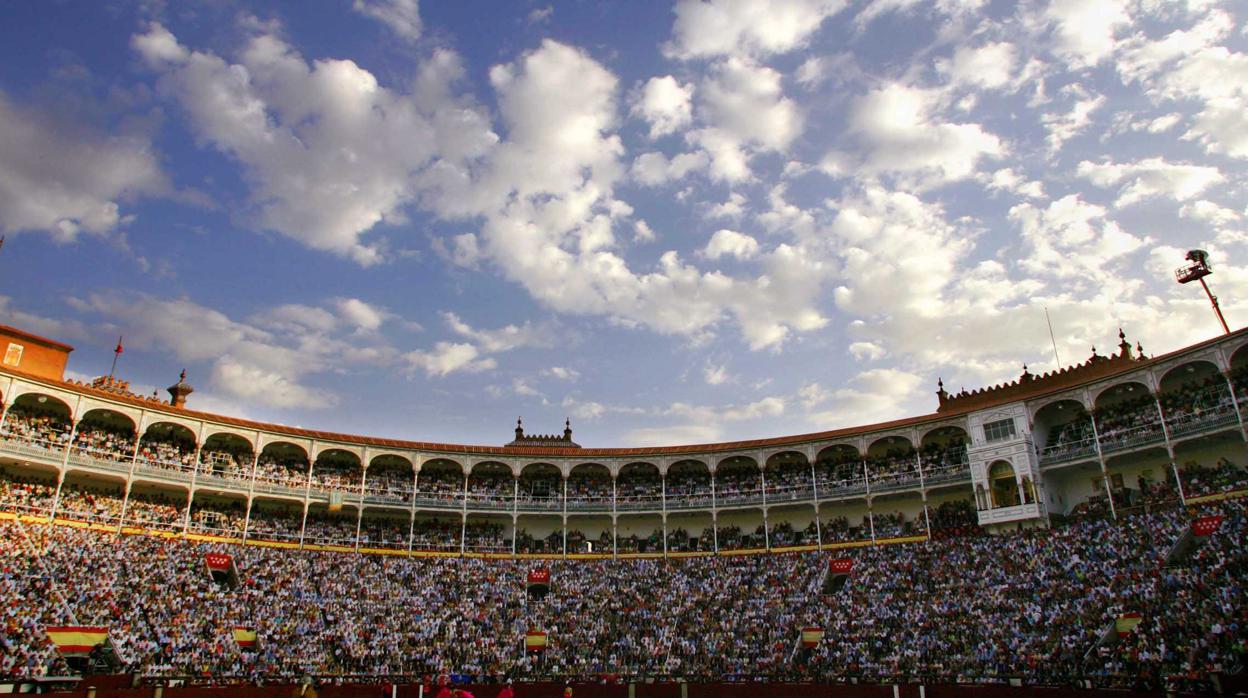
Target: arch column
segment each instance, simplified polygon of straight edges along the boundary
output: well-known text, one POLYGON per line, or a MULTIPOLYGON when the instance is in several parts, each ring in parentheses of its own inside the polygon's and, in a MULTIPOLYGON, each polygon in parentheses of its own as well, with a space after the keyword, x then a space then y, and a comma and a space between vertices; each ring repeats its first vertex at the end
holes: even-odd
MULTIPOLYGON (((1089 414, 1089 419, 1092 427, 1095 447, 1105 489, 1111 512, 1111 517, 1115 520, 1117 520, 1116 510, 1109 481, 1109 477, 1099 436, 1099 430, 1095 415, 1095 404, 1089 414)), ((1021 496, 1021 482, 1020 485, 1020 501, 1022 501, 1021 496)))

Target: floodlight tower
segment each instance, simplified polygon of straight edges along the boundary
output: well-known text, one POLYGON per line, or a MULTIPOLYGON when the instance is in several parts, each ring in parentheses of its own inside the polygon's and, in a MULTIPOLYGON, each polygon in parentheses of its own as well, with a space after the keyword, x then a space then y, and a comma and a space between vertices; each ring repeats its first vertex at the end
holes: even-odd
POLYGON ((1205 250, 1195 249, 1187 252, 1185 259, 1191 263, 1186 266, 1178 268, 1175 273, 1176 280, 1181 284, 1185 284, 1198 280, 1211 302, 1213 309, 1219 320, 1226 334, 1230 334, 1229 328, 1222 314, 1217 297, 1212 294, 1204 278, 1213 272, 1208 262, 1208 254, 1205 250))

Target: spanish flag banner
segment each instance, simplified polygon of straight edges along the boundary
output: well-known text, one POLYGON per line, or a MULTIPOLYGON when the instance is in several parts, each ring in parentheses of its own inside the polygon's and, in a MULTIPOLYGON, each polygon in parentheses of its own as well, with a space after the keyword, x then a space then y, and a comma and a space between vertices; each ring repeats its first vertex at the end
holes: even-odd
POLYGON ((236 643, 241 649, 254 649, 257 644, 257 632, 255 628, 246 626, 235 626, 233 629, 233 636, 236 643))
POLYGON ((824 638, 824 629, 816 627, 806 627, 801 630, 801 642, 803 647, 808 648, 816 647, 824 638))
POLYGON ((108 627, 80 626, 50 626, 45 629, 47 635, 63 656, 87 656, 96 645, 108 642, 108 627))
POLYGON ((525 647, 528 652, 541 652, 545 650, 547 646, 547 633, 535 630, 526 631, 525 642, 525 647))

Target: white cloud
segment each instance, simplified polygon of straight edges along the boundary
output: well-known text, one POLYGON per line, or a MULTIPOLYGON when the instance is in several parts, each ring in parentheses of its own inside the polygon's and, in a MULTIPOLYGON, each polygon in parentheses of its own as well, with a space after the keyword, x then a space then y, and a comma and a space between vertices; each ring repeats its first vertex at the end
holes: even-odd
POLYGON ((149 142, 143 138, 101 134, 62 119, 59 114, 18 107, 0 93, 0 232, 47 231, 59 242, 73 241, 80 233, 109 234, 132 220, 121 208, 128 200, 142 196, 168 194, 169 186, 149 142))
POLYGON ((333 406, 338 400, 332 392, 306 385, 304 380, 311 376, 354 367, 391 365, 398 353, 382 339, 363 341, 358 337, 346 337, 334 332, 342 323, 326 309, 295 305, 281 306, 259 312, 247 322, 236 321, 221 312, 184 298, 166 299, 139 293, 100 293, 84 299, 71 299, 71 306, 84 313, 105 318, 100 328, 125 333, 127 349, 168 351, 185 364, 210 364, 210 385, 228 396, 250 403, 284 408, 317 409, 333 406))
POLYGON ((759 246, 756 240, 748 235, 725 229, 721 229, 714 233, 702 252, 703 255, 709 259, 719 259, 726 255, 732 256, 738 259, 748 259, 754 257, 759 252, 759 246))
POLYGON ((577 380, 580 376, 580 372, 572 368, 559 366, 555 366, 543 370, 541 375, 552 377, 560 380, 571 381, 577 380))
POLYGON ((1165 196, 1178 201, 1190 200, 1214 185, 1226 180, 1217 167, 1170 163, 1161 158, 1154 157, 1132 163, 1116 163, 1111 160, 1095 163, 1085 160, 1078 165, 1077 173, 1097 186, 1107 188, 1123 184, 1115 206, 1124 207, 1150 197, 1165 196))
MULTIPOLYGON (((716 149, 732 147, 739 151, 750 147, 766 151, 784 151, 803 130, 803 116, 796 102, 784 96, 779 71, 738 58, 729 58, 715 66, 699 93, 699 103, 710 129, 714 131, 709 145, 705 140, 708 136, 696 137, 711 154, 715 165, 713 171, 721 174, 730 170, 718 164, 722 156, 716 157, 716 149), (729 142, 717 145, 715 139, 722 139, 729 142)), ((721 176, 727 180, 735 177, 721 176)))
POLYGON ((761 55, 784 53, 803 46, 826 19, 839 12, 845 5, 844 0, 789 0, 783 3, 752 2, 739 0, 678 0, 674 11, 676 15, 672 39, 663 49, 668 56, 682 59, 705 58, 742 53, 761 55))
POLYGON ((1042 117, 1042 122, 1048 132, 1046 139, 1049 155, 1054 155, 1059 152, 1067 141, 1086 130, 1091 123, 1091 115, 1106 103, 1106 97, 1102 95, 1090 95, 1081 85, 1072 85, 1062 89, 1063 95, 1069 95, 1075 99, 1066 113, 1053 112, 1045 113, 1042 117))
POLYGON ((721 385, 729 381, 731 377, 728 373, 726 364, 722 364, 716 365, 708 362, 703 369, 703 379, 709 385, 716 386, 721 385))
POLYGON ((705 169, 711 160, 704 151, 680 154, 669 160, 661 152, 650 152, 644 153, 635 159, 632 169, 632 176, 643 186, 657 186, 681 179, 690 173, 705 169))
POLYGON ((651 228, 646 221, 638 219, 634 224, 634 240, 637 242, 654 242, 657 238, 656 234, 651 228))
POLYGON ((1018 49, 1012 44, 1004 41, 987 43, 974 48, 964 45, 956 48, 951 59, 937 61, 937 69, 948 76, 950 80, 956 84, 968 85, 988 89, 997 89, 1009 86, 1012 81, 1018 58, 1018 49))
MULTIPOLYGON (((422 66, 412 95, 383 88, 374 76, 350 60, 323 59, 309 65, 297 51, 272 33, 257 33, 245 44, 238 63, 231 64, 212 53, 186 50, 161 26, 153 23, 146 33, 132 37, 132 47, 158 76, 162 92, 176 99, 187 113, 196 136, 241 164, 249 181, 257 226, 279 232, 314 248, 349 256, 363 265, 382 261, 386 252, 380 244, 361 241, 362 236, 380 224, 404 221, 403 209, 418 197, 418 176, 436 160, 440 166, 481 155, 496 139, 485 119, 450 95, 449 85, 463 73, 455 54, 441 50, 422 66)), ((416 4, 412 2, 366 6, 383 12, 416 4)))
POLYGON ((400 37, 412 42, 420 36, 422 24, 419 13, 419 5, 418 0, 354 0, 353 7, 355 11, 385 24, 400 37))
POLYGON ((536 24, 546 22, 552 16, 554 9, 552 5, 547 5, 547 6, 533 9, 528 15, 527 19, 530 24, 536 24))
POLYGON ((500 353, 523 347, 547 347, 553 344, 553 331, 549 328, 535 326, 527 322, 522 325, 509 324, 494 330, 479 329, 473 328, 452 312, 444 312, 443 316, 449 327, 456 333, 472 341, 485 353, 500 353))
POLYGON ((922 379, 917 375, 900 369, 882 368, 863 372, 854 377, 846 387, 833 391, 827 399, 827 405, 819 411, 808 414, 807 419, 815 429, 828 429, 845 426, 868 424, 902 417, 914 413, 914 401, 917 396, 922 379))
POLYGON ((633 115, 643 119, 650 125, 649 135, 651 139, 678 132, 690 124, 692 120, 692 97, 694 90, 693 85, 682 85, 674 76, 651 77, 635 95, 631 111, 633 115))
POLYGON ((1228 226, 1243 220, 1243 215, 1232 209, 1221 206, 1214 202, 1206 200, 1199 200, 1183 205, 1180 210, 1180 215, 1184 217, 1204 221, 1215 227, 1228 226))
POLYGON ((1130 20, 1124 0, 1053 0, 1043 12, 1043 19, 1054 27, 1054 51, 1071 62, 1077 68, 1093 66, 1110 56, 1117 46, 1116 35, 1120 29, 1129 26, 1130 20))
POLYGON ((415 351, 405 354, 404 358, 413 369, 423 370, 428 376, 441 377, 457 372, 476 373, 496 368, 498 363, 492 358, 478 358, 480 354, 475 346, 465 343, 438 342, 432 351, 415 351))
POLYGON ((974 174, 981 158, 995 158, 1005 153, 1005 146, 998 137, 986 131, 978 124, 943 122, 938 113, 942 94, 938 91, 928 90, 892 83, 876 89, 854 100, 849 117, 849 127, 861 140, 865 153, 860 171, 866 173, 895 173, 907 177, 917 177, 916 186, 935 185, 967 178, 974 174))
POLYGON ((341 298, 336 301, 336 306, 342 318, 361 331, 372 332, 378 330, 381 326, 391 315, 388 311, 354 298, 341 298))
POLYGON ((1046 208, 1039 208, 1029 203, 1021 204, 1010 209, 1009 218, 1020 225, 1023 238, 1029 245, 1028 254, 1020 261, 1023 267, 1037 273, 1046 273, 1054 276, 1083 280, 1089 278, 1104 278, 1102 274, 1110 270, 1110 264, 1141 247, 1145 241, 1125 231, 1115 222, 1106 218, 1106 211, 1103 207, 1084 202, 1076 193, 1053 202, 1046 208))
POLYGON ((1017 173, 1012 168, 1003 168, 992 173, 990 177, 986 177, 984 180, 989 190, 995 191, 1000 190, 1007 191, 1034 199, 1041 199, 1045 197, 1042 182, 1034 180, 1029 180, 1024 176, 1017 173))
POLYGON ((887 355, 887 351, 878 344, 871 342, 864 342, 860 341, 851 343, 848 348, 851 354, 855 359, 871 361, 879 360, 887 355))

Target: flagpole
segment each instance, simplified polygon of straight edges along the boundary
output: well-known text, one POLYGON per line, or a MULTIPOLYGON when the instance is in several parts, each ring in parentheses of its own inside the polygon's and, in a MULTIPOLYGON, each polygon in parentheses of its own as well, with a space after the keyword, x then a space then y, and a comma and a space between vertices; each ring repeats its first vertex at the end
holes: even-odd
POLYGON ((1047 306, 1044 306, 1044 309, 1052 346, 1054 352, 1056 365, 1055 368, 1060 371, 1062 367, 1056 344, 1053 330, 1051 320, 1047 306))
POLYGON ((119 356, 123 351, 122 340, 124 336, 119 336, 119 340, 114 352, 114 357, 109 375, 110 383, 115 374, 115 370, 119 356))

